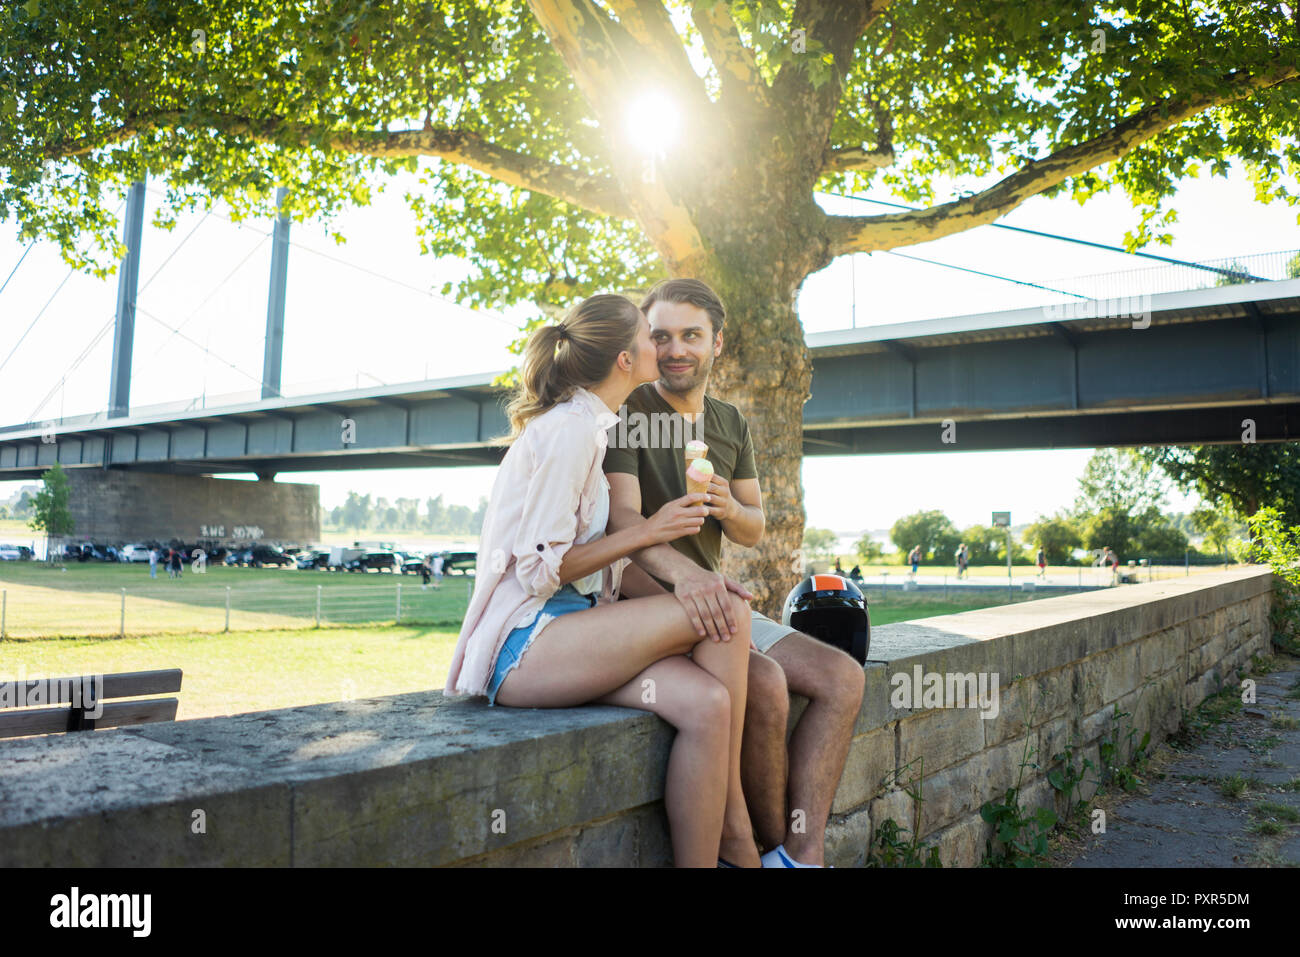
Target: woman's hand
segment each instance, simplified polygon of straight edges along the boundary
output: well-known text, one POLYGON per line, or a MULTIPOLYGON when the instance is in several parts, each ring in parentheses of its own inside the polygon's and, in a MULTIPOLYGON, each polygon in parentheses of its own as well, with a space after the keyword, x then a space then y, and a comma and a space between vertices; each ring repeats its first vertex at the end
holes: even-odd
POLYGON ((658 510, 647 521, 652 544, 666 543, 684 536, 697 533, 702 527, 709 509, 702 504, 705 498, 705 493, 689 493, 682 497, 668 502, 658 510))

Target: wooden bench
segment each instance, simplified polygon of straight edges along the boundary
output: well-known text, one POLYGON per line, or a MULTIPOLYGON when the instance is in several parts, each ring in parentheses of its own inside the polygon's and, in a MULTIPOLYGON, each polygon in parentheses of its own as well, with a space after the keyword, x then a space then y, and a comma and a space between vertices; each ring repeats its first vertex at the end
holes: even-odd
POLYGON ((175 720, 179 701, 174 697, 119 701, 109 699, 180 692, 182 680, 182 669, 158 670, 90 676, 0 682, 8 686, 0 700, 0 738, 124 726, 175 720), (37 691, 43 692, 39 703, 66 707, 25 707, 37 691), (102 713, 95 717, 88 713, 98 711, 101 705, 102 713))

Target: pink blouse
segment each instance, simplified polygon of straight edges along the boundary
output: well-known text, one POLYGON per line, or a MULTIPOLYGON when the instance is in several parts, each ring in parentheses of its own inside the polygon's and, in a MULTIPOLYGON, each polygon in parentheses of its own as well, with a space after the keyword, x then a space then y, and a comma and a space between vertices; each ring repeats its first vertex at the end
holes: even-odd
MULTIPOLYGON (((485 695, 499 653, 510 631, 531 621, 560 587, 559 570, 564 555, 577 540, 604 535, 604 529, 593 529, 599 495, 609 493, 602 466, 608 439, 607 429, 619 420, 593 392, 579 387, 574 396, 530 420, 503 459, 494 482, 480 537, 474 592, 460 632, 443 693, 450 695, 485 695)), ((623 557, 603 570, 599 603, 616 601, 624 568, 630 559, 623 557)))

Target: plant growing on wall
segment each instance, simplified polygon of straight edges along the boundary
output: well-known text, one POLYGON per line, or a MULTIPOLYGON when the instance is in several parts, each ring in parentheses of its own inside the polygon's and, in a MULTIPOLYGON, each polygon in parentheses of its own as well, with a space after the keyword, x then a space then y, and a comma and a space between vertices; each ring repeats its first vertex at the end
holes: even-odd
POLYGON ((1270 611, 1273 644, 1289 654, 1300 654, 1300 525, 1285 527, 1282 513, 1275 507, 1264 507, 1248 519, 1253 542, 1251 560, 1269 563, 1274 575, 1274 599, 1270 611))

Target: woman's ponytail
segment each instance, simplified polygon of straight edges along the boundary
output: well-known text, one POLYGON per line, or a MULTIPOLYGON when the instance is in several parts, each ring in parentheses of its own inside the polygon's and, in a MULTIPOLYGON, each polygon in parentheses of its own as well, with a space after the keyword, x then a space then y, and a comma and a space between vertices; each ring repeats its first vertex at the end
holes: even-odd
POLYGON ((619 354, 624 351, 636 352, 636 340, 643 314, 632 301, 620 295, 602 294, 588 298, 576 306, 561 323, 540 327, 531 334, 525 347, 520 373, 520 383, 506 410, 511 426, 510 433, 500 444, 510 444, 521 434, 528 421, 557 404, 568 400, 578 388, 594 385, 608 376, 619 354))

